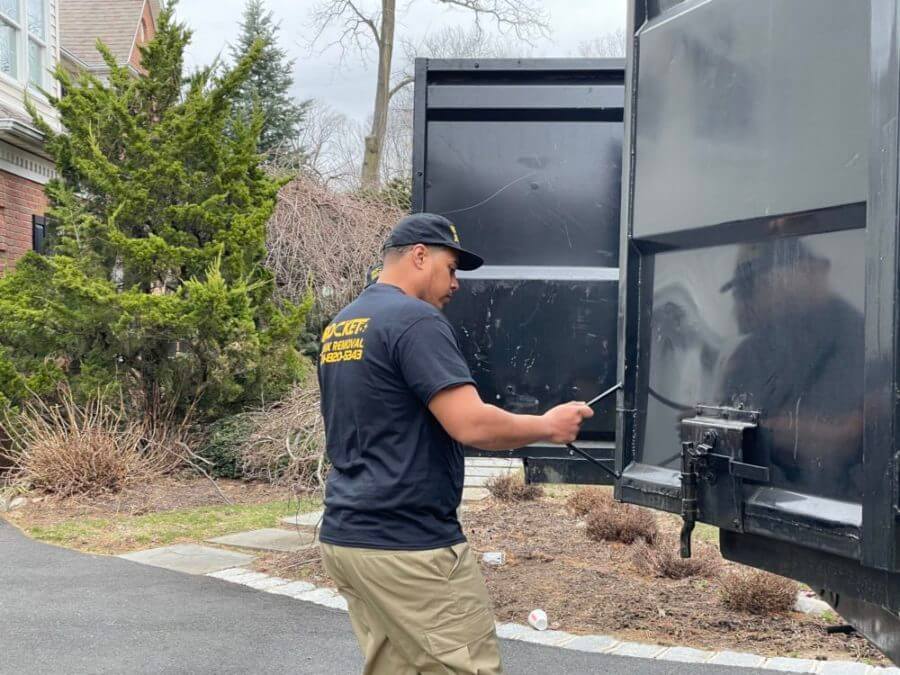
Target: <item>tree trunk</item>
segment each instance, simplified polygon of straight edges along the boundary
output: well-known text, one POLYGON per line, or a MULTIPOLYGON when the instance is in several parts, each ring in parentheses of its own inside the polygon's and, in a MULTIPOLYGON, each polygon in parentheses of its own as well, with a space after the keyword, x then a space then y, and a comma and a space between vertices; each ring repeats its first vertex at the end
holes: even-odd
POLYGON ((383 145, 387 127, 393 50, 396 14, 395 10, 396 0, 382 0, 382 15, 379 48, 378 76, 376 89, 373 122, 370 134, 365 138, 365 152, 362 171, 361 181, 363 189, 376 189, 380 182, 380 168, 383 145))

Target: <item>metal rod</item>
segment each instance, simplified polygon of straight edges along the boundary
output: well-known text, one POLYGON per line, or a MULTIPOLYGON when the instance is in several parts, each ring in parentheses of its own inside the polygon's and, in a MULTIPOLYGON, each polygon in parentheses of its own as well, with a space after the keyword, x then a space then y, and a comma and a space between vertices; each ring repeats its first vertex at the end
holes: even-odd
POLYGON ((604 392, 595 397, 586 403, 587 407, 592 407, 613 393, 617 391, 623 387, 623 383, 618 383, 612 387, 604 392))
POLYGON ((574 444, 569 443, 565 445, 570 451, 578 454, 599 467, 618 481, 621 477, 615 470, 609 468, 602 462, 574 445, 574 444))
MULTIPOLYGON (((574 452, 580 455, 597 466, 617 480, 619 480, 621 477, 615 470, 611 469, 588 453, 580 449, 571 443, 565 445, 569 449, 570 453, 574 452)), ((623 387, 623 384, 620 382, 592 399, 585 404, 589 407, 592 407, 623 387)))

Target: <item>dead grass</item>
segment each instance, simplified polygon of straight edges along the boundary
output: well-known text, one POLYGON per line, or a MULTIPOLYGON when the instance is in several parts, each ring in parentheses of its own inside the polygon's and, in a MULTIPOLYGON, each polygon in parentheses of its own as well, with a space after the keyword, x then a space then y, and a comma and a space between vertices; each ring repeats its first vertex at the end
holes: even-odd
POLYGON ((648 577, 675 579, 685 579, 693 577, 714 577, 721 571, 721 558, 714 549, 710 555, 710 547, 705 546, 697 550, 691 559, 682 559, 678 552, 678 541, 672 537, 661 537, 658 519, 652 511, 622 504, 615 501, 608 488, 586 487, 570 493, 565 501, 567 509, 577 516, 587 516, 586 530, 589 537, 597 541, 631 543, 631 560, 635 570, 648 577))
POLYGON ((511 502, 515 502, 532 501, 539 498, 543 495, 543 490, 541 486, 532 484, 526 484, 519 475, 508 474, 489 479, 485 486, 493 497, 502 501, 511 502))
POLYGON ((652 511, 631 505, 618 503, 608 494, 602 493, 595 498, 586 520, 586 532, 589 538, 595 541, 618 542, 630 544, 641 540, 651 547, 656 543, 659 533, 655 515, 652 511))
POLYGON ((608 489, 592 487, 579 489, 570 495, 566 502, 567 507, 576 515, 580 516, 584 516, 595 509, 601 507, 607 507, 612 500, 610 495, 608 489))
POLYGON ((724 605, 731 609, 759 615, 769 615, 791 611, 794 605, 799 584, 791 580, 759 570, 748 568, 740 568, 731 571, 725 576, 721 591, 721 599, 724 605))
POLYGON ((636 542, 632 548, 632 561, 636 570, 647 576, 679 580, 695 577, 710 578, 720 574, 722 569, 722 560, 716 551, 710 551, 708 546, 695 546, 693 558, 685 559, 680 557, 677 540, 672 537, 662 537, 653 547, 643 542, 636 542))
MULTIPOLYGON (((128 415, 123 402, 111 403, 98 394, 83 405, 77 404, 69 390, 61 390, 58 404, 52 405, 39 400, 24 405, 21 412, 8 422, 12 444, 9 457, 13 467, 6 481, 16 489, 27 488, 64 497, 75 495, 94 495, 106 492, 118 492, 131 485, 171 471, 185 461, 183 451, 176 441, 177 433, 162 428, 151 419, 128 415)), ((186 433, 186 424, 180 428, 186 433)))

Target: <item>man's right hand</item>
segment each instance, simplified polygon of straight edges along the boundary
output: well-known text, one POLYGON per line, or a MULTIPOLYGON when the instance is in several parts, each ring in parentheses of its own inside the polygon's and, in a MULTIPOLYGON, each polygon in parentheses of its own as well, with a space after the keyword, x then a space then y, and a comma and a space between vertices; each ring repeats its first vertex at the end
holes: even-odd
POLYGON ((428 404, 429 409, 448 434, 459 443, 486 450, 509 450, 540 442, 567 443, 575 439, 584 420, 593 416, 593 411, 584 403, 569 403, 555 407, 543 415, 512 414, 492 405, 483 403, 474 386, 470 383, 445 389, 435 395, 428 404))
POLYGON ((571 402, 554 407, 541 416, 547 425, 548 437, 549 442, 564 444, 573 442, 577 437, 584 420, 593 417, 594 411, 583 402, 571 402))

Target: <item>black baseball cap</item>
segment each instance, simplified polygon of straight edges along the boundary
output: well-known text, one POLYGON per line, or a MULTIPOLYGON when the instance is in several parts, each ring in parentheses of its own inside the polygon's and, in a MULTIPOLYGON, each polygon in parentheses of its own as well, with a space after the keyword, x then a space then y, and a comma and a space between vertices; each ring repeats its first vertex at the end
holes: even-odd
POLYGON ((383 265, 379 262, 370 265, 366 274, 365 286, 363 287, 367 288, 377 282, 383 270, 383 265))
POLYGON ((791 238, 773 241, 743 244, 739 248, 733 277, 720 287, 720 292, 725 293, 740 285, 749 283, 753 280, 773 270, 801 266, 812 266, 819 269, 828 269, 830 263, 828 259, 818 256, 805 244, 797 238, 791 238))
POLYGON ((454 224, 444 216, 427 213, 419 213, 405 217, 396 224, 384 245, 383 249, 419 244, 441 246, 457 251, 459 270, 470 271, 480 268, 485 261, 479 256, 461 247, 459 235, 454 224))

